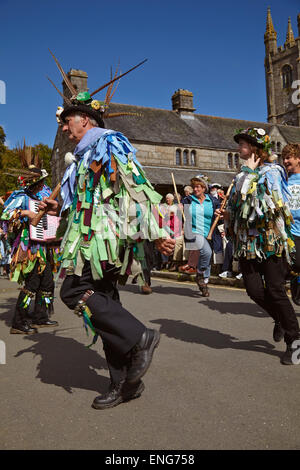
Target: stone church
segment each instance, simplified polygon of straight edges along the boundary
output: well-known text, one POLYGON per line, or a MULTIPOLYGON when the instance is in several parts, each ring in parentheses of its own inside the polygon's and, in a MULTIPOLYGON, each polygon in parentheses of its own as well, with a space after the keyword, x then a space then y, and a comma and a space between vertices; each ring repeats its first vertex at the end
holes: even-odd
MULTIPOLYGON (((154 188, 163 195, 173 190, 171 173, 173 173, 180 193, 193 176, 201 173, 207 176, 210 183, 218 183, 227 188, 239 167, 239 156, 233 136, 237 128, 263 127, 269 134, 273 143, 273 148, 280 158, 281 149, 288 143, 300 142, 300 104, 293 104, 291 97, 294 90, 292 86, 293 82, 300 79, 300 14, 298 14, 298 37, 295 39, 289 18, 285 45, 277 47, 276 33, 272 21, 270 9, 268 9, 266 27, 264 38, 266 55, 265 60, 266 84, 268 111, 268 123, 248 121, 197 114, 193 104, 193 92, 179 88, 171 97, 172 109, 168 110, 117 103, 110 103, 110 113, 129 112, 137 115, 112 117, 105 122, 105 127, 124 133, 138 151, 137 156, 154 188)), ((58 127, 52 155, 53 176, 53 186, 61 180, 65 168, 64 156, 67 151, 72 151, 74 147, 58 127)), ((68 75, 75 88, 79 91, 88 91, 88 77, 85 71, 71 69, 68 75)), ((63 93, 68 97, 68 91, 64 88, 63 93)))

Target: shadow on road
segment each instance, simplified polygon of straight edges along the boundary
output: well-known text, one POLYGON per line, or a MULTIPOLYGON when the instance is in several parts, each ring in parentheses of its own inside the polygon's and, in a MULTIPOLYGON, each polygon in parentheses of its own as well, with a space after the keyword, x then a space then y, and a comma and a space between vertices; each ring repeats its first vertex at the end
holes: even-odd
MULTIPOLYGON (((69 393, 73 393, 73 388, 77 388, 96 391, 102 393, 108 389, 109 380, 108 378, 97 374, 96 369, 107 369, 106 361, 100 356, 98 351, 94 349, 90 349, 73 339, 64 337, 58 335, 61 330, 57 330, 52 332, 39 333, 24 337, 24 340, 34 343, 31 346, 18 352, 15 357, 28 353, 41 358, 37 368, 38 373, 37 376, 43 383, 55 385, 61 387, 69 393)), ((100 340, 97 348, 101 347, 100 340)))
MULTIPOLYGON (((199 291, 194 289, 192 285, 190 288, 181 287, 179 286, 173 287, 169 286, 163 287, 165 286, 151 286, 153 293, 162 294, 177 295, 181 296, 194 297, 199 298, 199 291)), ((131 285, 129 284, 125 286, 120 286, 120 292, 125 291, 135 293, 140 295, 142 296, 145 294, 140 293, 138 285, 131 285)))
MULTIPOLYGON (((233 302, 217 301, 210 298, 207 299, 203 299, 205 302, 205 306, 211 310, 223 314, 244 315, 262 318, 265 317, 269 317, 269 315, 253 302, 252 304, 250 298, 248 302, 233 302)), ((203 302, 199 302, 200 305, 203 302)))
POLYGON ((9 298, 4 301, 1 298, 1 310, 5 310, 0 315, 0 320, 4 321, 6 325, 10 327, 12 322, 15 307, 17 298, 13 297, 14 298, 9 298))
POLYGON ((238 338, 220 332, 215 330, 211 330, 183 322, 183 321, 167 319, 158 319, 150 321, 161 326, 160 332, 166 335, 167 337, 176 339, 187 342, 201 344, 210 348, 219 349, 228 349, 226 348, 260 352, 278 357, 282 356, 282 352, 276 350, 274 345, 264 340, 238 341, 238 338))

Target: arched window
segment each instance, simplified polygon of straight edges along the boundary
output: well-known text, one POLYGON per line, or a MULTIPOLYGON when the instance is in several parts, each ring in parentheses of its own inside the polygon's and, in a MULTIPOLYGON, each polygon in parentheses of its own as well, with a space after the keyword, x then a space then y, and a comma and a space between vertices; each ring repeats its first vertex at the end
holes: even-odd
POLYGON ((239 166, 239 155, 237 152, 234 156, 234 164, 235 168, 238 168, 239 166))
POLYGON ((228 168, 233 168, 233 157, 232 153, 229 153, 227 157, 228 168))
POLYGON ((292 84, 293 79, 292 76, 292 69, 289 65, 285 65, 282 69, 282 84, 283 88, 290 88, 292 84))
POLYGON ((278 153, 281 153, 281 142, 277 142, 277 149, 276 149, 278 153))
POLYGON ((192 150, 190 156, 190 165, 192 166, 196 166, 196 151, 194 150, 192 150))
POLYGON ((180 149, 176 149, 176 165, 181 165, 181 151, 180 149))
POLYGON ((183 165, 186 165, 184 166, 188 165, 188 152, 189 151, 185 150, 183 152, 183 165))

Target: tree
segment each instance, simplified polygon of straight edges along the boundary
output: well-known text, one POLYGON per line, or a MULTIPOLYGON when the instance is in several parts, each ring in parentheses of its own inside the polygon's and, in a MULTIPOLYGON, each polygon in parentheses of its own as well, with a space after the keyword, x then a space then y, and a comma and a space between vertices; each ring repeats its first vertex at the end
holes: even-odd
MULTIPOLYGON (((0 196, 5 194, 8 190, 9 192, 18 188, 16 177, 11 176, 6 173, 9 173, 9 168, 21 168, 21 164, 17 148, 9 149, 5 144, 5 133, 2 127, 0 125, 0 196)), ((52 149, 44 144, 40 143, 32 147, 32 155, 36 155, 38 153, 42 164, 42 168, 45 168, 49 175, 47 179, 48 184, 51 185, 51 159, 52 149)))

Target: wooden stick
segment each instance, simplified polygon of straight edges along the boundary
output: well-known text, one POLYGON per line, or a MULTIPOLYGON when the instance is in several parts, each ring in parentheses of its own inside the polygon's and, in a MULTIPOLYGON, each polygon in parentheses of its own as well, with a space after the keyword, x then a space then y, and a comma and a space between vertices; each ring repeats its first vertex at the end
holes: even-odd
POLYGON ((185 217, 184 212, 181 205, 179 197, 177 190, 177 185, 176 187, 175 179, 173 173, 171 173, 171 175, 173 183, 174 190, 177 200, 179 207, 181 211, 183 218, 184 223, 185 221, 185 217))
MULTIPOLYGON (((40 221, 43 216, 45 215, 46 211, 44 210, 40 210, 37 214, 35 218, 32 220, 31 225, 35 226, 36 227, 40 221)), ((60 182, 55 188, 51 194, 48 199, 50 199, 54 200, 59 194, 61 186, 60 182)))
MULTIPOLYGON (((234 180, 233 179, 222 202, 220 209, 222 211, 225 207, 230 194, 234 184, 234 180)), ((222 214, 220 213, 215 219, 210 229, 208 236, 207 237, 206 236, 207 240, 211 240, 212 236, 213 233, 217 225, 222 214)))

